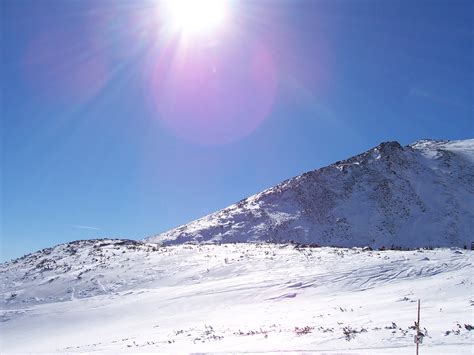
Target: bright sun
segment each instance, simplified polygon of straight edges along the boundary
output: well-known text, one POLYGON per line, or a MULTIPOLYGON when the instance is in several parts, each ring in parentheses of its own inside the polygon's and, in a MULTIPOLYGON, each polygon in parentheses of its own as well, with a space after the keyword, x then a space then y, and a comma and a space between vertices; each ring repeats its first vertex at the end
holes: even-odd
POLYGON ((167 3, 169 19, 173 27, 183 31, 189 34, 194 34, 206 32, 213 30, 220 26, 223 22, 226 16, 226 0, 168 0, 167 3))

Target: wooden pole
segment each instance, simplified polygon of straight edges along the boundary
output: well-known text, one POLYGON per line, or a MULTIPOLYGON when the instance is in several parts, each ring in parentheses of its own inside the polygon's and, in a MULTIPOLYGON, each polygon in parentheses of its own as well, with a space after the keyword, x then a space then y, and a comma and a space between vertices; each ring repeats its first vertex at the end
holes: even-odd
POLYGON ((416 355, 419 355, 419 341, 420 323, 420 298, 418 301, 418 312, 416 326, 416 340, 417 338, 416 345, 416 355))

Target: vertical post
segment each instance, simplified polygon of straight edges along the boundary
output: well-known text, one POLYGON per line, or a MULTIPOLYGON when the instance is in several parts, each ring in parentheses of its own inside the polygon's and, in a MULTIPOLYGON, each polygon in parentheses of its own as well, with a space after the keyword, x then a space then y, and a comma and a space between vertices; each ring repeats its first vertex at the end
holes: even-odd
POLYGON ((416 345, 416 355, 419 355, 419 342, 420 322, 420 298, 418 301, 418 312, 416 326, 416 340, 417 338, 416 345))

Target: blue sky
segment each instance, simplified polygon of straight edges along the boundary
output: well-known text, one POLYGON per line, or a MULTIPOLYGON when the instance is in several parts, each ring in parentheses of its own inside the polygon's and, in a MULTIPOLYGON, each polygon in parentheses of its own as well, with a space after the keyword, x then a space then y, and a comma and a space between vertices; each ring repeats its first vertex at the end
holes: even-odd
POLYGON ((142 238, 169 229, 224 207, 290 177, 360 153, 383 141, 397 140, 404 145, 423 138, 460 139, 473 137, 474 35, 474 3, 470 1, 350 1, 233 1, 227 5, 227 18, 215 32, 191 36, 174 29, 163 9, 164 1, 1 1, 2 185, 1 258, 5 260, 70 240, 103 237, 142 238))

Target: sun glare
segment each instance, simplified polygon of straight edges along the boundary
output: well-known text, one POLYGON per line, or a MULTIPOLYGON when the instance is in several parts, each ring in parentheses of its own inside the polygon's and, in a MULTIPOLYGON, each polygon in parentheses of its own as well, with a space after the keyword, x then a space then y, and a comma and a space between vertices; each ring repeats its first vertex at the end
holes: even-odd
POLYGON ((167 4, 169 20, 174 28, 193 34, 205 32, 216 29, 218 27, 222 24, 226 16, 226 0, 168 0, 167 4))

